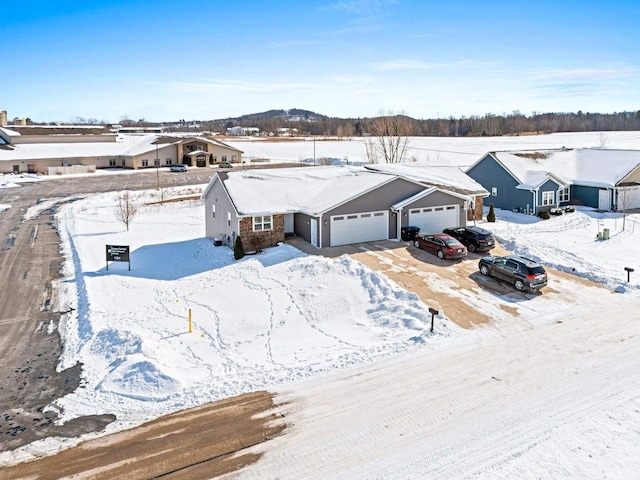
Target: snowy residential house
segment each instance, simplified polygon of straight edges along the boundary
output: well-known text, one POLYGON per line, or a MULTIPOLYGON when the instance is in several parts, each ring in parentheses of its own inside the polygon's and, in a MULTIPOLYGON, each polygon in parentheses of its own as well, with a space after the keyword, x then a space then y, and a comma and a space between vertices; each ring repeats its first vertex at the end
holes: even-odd
POLYGON ((522 151, 488 152, 466 170, 467 174, 483 186, 489 193, 488 201, 498 208, 533 214, 570 204, 587 206, 603 210, 623 210, 640 208, 640 151, 583 148, 540 151, 522 151))
POLYGON ((383 172, 355 166, 318 166, 224 172, 216 172, 202 194, 205 205, 205 221, 206 237, 219 240, 231 247, 237 236, 241 236, 245 249, 256 250, 272 246, 285 240, 286 234, 294 234, 318 248, 389 239, 401 239, 401 227, 418 226, 424 232, 441 232, 444 227, 466 225, 466 211, 474 200, 474 196, 457 192, 452 189, 433 186, 399 174, 383 172))

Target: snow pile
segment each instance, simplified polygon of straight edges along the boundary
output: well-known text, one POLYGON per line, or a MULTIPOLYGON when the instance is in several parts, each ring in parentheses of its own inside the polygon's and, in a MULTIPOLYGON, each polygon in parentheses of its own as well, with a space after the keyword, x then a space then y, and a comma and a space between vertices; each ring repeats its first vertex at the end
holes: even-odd
POLYGON ((365 363, 432 343, 439 338, 462 333, 460 329, 444 319, 438 334, 429 334, 428 309, 418 297, 345 255, 337 260, 306 255, 291 246, 282 245, 235 262, 232 250, 202 238, 203 204, 195 201, 175 202, 145 206, 146 194, 136 193, 135 200, 141 206, 128 231, 115 219, 116 194, 103 194, 62 207, 58 220, 66 256, 66 296, 73 311, 63 329, 65 347, 61 369, 83 362, 83 388, 57 402, 66 420, 86 413, 114 413, 119 419, 110 429, 206 402, 365 363), (105 245, 130 245, 131 270, 126 262, 105 263, 105 245), (188 331, 191 312, 192 332, 188 331))

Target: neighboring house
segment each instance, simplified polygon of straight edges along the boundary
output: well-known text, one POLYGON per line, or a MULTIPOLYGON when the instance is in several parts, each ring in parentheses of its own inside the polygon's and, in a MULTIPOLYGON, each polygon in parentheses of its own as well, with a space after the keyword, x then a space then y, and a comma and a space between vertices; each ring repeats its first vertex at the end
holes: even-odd
POLYGON ((554 151, 531 151, 489 152, 467 169, 466 173, 484 187, 489 193, 488 201, 498 208, 534 214, 556 207, 570 204, 587 206, 603 210, 616 210, 640 208, 640 151, 630 150, 583 149, 563 149, 554 151))
POLYGON ((207 237, 220 240, 231 247, 237 236, 241 237, 246 250, 259 250, 284 241, 286 234, 293 233, 319 248, 380 240, 401 238, 401 227, 416 225, 426 232, 440 232, 444 227, 466 225, 466 210, 474 198, 448 190, 427 185, 401 176, 369 170, 363 167, 345 166, 323 166, 239 171, 235 172, 217 172, 201 195, 205 205, 205 228, 207 237))
POLYGON ((227 134, 231 136, 250 136, 259 134, 259 128, 255 127, 247 127, 235 126, 227 129, 227 134))
POLYGON ((74 171, 76 167, 83 167, 87 171, 103 168, 125 168, 136 169, 162 167, 180 163, 196 166, 213 165, 224 162, 242 162, 242 151, 216 140, 203 137, 183 137, 160 135, 115 135, 102 127, 18 126, 0 128, 0 173, 36 173, 53 175, 59 173, 80 173, 80 170, 74 171))

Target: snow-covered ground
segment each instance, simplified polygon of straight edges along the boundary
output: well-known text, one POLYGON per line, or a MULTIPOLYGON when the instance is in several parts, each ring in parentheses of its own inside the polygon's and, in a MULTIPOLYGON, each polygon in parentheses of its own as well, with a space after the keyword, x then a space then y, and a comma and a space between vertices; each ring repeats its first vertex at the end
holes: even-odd
MULTIPOLYGON (((490 151, 578 148, 640 149, 640 132, 586 132, 584 133, 559 133, 544 135, 457 138, 449 137, 410 137, 407 160, 412 161, 454 165, 467 168, 486 153, 490 151)), ((226 143, 243 151, 243 160, 249 162, 260 159, 272 162, 300 162, 313 163, 314 157, 319 165, 325 159, 332 159, 352 164, 359 163, 367 163, 364 141, 361 137, 339 140, 321 140, 310 138, 303 138, 291 142, 273 141, 267 138, 252 137, 245 139, 225 139, 226 143)))
MULTIPOLYGON (((487 312, 496 312, 496 323, 472 330, 460 329, 442 311, 435 334, 429 332, 430 313, 420 298, 347 256, 331 259, 307 255, 285 244, 236 262, 231 251, 203 238, 204 209, 198 201, 157 203, 156 191, 133 193, 141 208, 128 230, 114 216, 118 193, 96 195, 61 207, 57 219, 66 260, 61 301, 73 310, 61 327, 65 348, 60 369, 83 362, 83 386, 50 407, 61 410, 65 420, 84 414, 113 413, 118 419, 106 429, 109 433, 176 410, 260 388, 279 392, 282 401, 292 400, 286 417, 292 426, 287 434, 266 444, 267 454, 241 478, 296 478, 633 478, 640 469, 640 287, 640 215, 623 215, 583 209, 548 220, 497 210, 497 223, 481 222, 509 249, 543 261, 545 265, 599 282, 605 289, 557 279, 549 286, 561 292, 518 302, 518 317, 504 330, 501 323, 512 316, 509 309, 486 303, 487 312), (105 245, 130 245, 132 263, 105 263, 105 245), (597 240, 597 232, 610 228, 611 240, 597 240), (561 288, 574 289, 563 304, 561 288), (636 268, 627 285, 625 267, 636 268)), ((14 452, 0 453, 0 463, 14 462, 77 443, 78 439, 46 439, 14 452)), ((192 189, 166 189, 165 199, 194 193, 192 189)), ((27 217, 61 199, 48 199, 26 213, 27 217)), ((495 303, 509 304, 518 300, 486 294, 495 303)), ((451 287, 449 294, 466 298, 464 292, 451 287)))

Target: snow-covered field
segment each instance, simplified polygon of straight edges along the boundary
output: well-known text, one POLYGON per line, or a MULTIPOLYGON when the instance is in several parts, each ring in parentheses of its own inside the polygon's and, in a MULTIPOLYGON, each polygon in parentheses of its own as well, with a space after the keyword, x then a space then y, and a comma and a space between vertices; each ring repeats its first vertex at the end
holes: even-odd
MULTIPOLYGON (((408 161, 439 163, 449 164, 464 167, 470 166, 484 154, 490 151, 578 148, 640 149, 640 132, 586 132, 584 133, 560 133, 544 135, 458 138, 446 137, 413 137, 409 139, 408 161)), ((224 142, 243 151, 243 160, 249 162, 260 159, 272 162, 300 162, 313 163, 314 157, 319 165, 326 158, 351 163, 367 163, 363 138, 359 137, 343 140, 313 140, 313 138, 304 138, 291 142, 273 141, 269 139, 253 138, 227 138, 224 142)))
MULTIPOLYGON (((63 412, 63 420, 86 414, 113 413, 118 419, 106 429, 109 433, 170 412, 248 391, 264 389, 280 392, 280 399, 291 401, 286 417, 293 425, 287 434, 266 444, 267 454, 241 478, 247 478, 315 478, 633 478, 640 469, 640 251, 640 215, 627 215, 622 231, 622 215, 584 209, 545 221, 499 210, 496 224, 484 223, 506 248, 540 260, 550 267, 596 281, 605 289, 571 282, 571 304, 556 303, 543 295, 529 301, 519 300, 518 316, 508 329, 501 329, 501 319, 510 315, 506 308, 494 323, 475 330, 462 330, 441 312, 436 333, 429 333, 430 313, 418 297, 347 256, 333 259, 306 255, 286 244, 234 262, 232 251, 203 238, 204 207, 197 201, 155 203, 157 191, 135 192, 142 207, 128 230, 113 215, 117 193, 96 195, 61 207, 57 219, 67 259, 61 301, 73 309, 62 327, 65 349, 60 368, 83 362, 83 387, 50 406, 63 412), (105 245, 130 245, 131 271, 126 263, 105 264, 105 245), (595 237, 603 228, 610 228, 611 240, 600 241, 595 237), (625 267, 636 269, 627 285, 625 267)), ((78 440, 46 439, 14 452, 0 454, 0 463, 11 462, 68 446, 78 440)), ((27 212, 27 216, 58 200, 52 199, 27 212)), ((185 190, 175 189, 164 196, 181 196, 185 190)), ((640 143, 638 132, 627 132, 628 137, 640 143)), ((498 297, 501 303, 515 302, 512 297, 498 297)))

